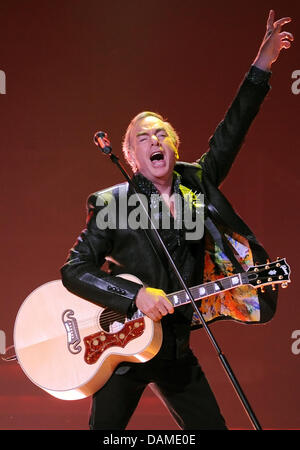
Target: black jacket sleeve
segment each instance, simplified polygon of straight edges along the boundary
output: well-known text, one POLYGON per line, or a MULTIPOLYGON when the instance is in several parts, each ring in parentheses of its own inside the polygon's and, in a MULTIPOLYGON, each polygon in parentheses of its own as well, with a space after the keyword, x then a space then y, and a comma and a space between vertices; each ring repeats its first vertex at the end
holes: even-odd
POLYGON ((250 126, 258 112, 261 104, 270 89, 268 82, 272 72, 266 72, 252 65, 239 88, 236 96, 226 113, 224 118, 219 124, 209 142, 209 150, 197 161, 202 167, 204 177, 208 176, 213 184, 217 187, 220 185, 227 175, 244 141, 247 132, 250 126))
POLYGON ((113 243, 113 230, 108 229, 103 229, 97 225, 97 215, 107 204, 107 199, 102 202, 102 206, 97 205, 97 195, 91 195, 88 200, 88 213, 86 227, 81 233, 73 247, 70 251, 66 262, 61 269, 61 274, 63 285, 71 292, 85 299, 120 312, 126 314, 131 313, 134 306, 133 302, 137 294, 141 287, 141 285, 119 277, 111 276, 106 272, 101 269, 105 261, 105 256, 109 256, 113 243))

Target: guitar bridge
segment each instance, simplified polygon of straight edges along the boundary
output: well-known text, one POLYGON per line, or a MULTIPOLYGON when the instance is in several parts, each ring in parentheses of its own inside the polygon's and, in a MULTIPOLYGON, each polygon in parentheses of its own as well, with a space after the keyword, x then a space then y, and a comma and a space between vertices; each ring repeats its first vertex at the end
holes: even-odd
POLYGON ((68 350, 73 354, 78 354, 82 349, 83 348, 79 345, 81 341, 77 322, 76 318, 74 316, 74 311, 70 309, 64 311, 62 315, 62 319, 65 329, 67 333, 67 340, 68 350))

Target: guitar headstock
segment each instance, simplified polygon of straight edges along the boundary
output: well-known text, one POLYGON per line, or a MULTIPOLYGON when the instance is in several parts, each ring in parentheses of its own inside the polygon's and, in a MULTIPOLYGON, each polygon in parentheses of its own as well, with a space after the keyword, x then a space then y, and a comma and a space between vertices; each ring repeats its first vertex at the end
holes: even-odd
POLYGON ((264 264, 259 265, 250 267, 246 273, 248 279, 247 284, 251 284, 255 288, 263 288, 263 286, 272 285, 273 290, 275 290, 275 284, 280 284, 284 288, 288 287, 288 283, 291 283, 290 276, 290 268, 287 263, 285 258, 278 259, 272 262, 268 262, 264 264))

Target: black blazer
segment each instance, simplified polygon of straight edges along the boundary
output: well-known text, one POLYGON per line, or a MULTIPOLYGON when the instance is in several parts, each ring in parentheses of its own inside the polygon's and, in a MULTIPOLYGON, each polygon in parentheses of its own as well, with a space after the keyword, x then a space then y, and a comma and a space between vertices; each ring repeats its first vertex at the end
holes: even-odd
MULTIPOLYGON (((119 229, 100 229, 97 225, 97 216, 113 199, 116 203, 117 209, 122 196, 128 196, 132 193, 128 183, 124 183, 92 194, 88 199, 88 214, 86 227, 81 233, 69 254, 66 262, 61 269, 62 281, 65 287, 72 292, 90 301, 106 306, 123 313, 128 313, 141 285, 115 276, 120 273, 131 273, 150 286, 166 290, 168 274, 160 258, 153 250, 143 230, 119 229), (110 273, 105 272, 102 267, 108 256, 110 260, 110 273)), ((192 164, 181 162, 176 162, 175 169, 182 177, 182 184, 196 192, 203 192, 206 200, 212 207, 216 221, 244 237, 248 240, 255 262, 264 263, 268 257, 266 252, 253 233, 234 210, 219 188, 227 174, 243 142, 249 128, 270 88, 268 81, 270 73, 251 66, 239 88, 234 100, 209 141, 209 149, 199 160, 192 164)), ((277 292, 267 286, 264 293, 259 292, 260 312, 260 322, 266 322, 272 318, 276 310, 277 292)), ((188 315, 191 319, 191 308, 188 315)))

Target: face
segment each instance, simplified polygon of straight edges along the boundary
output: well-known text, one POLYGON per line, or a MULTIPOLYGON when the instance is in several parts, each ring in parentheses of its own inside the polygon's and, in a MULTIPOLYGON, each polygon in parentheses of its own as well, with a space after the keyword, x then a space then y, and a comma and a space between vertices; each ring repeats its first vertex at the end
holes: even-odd
POLYGON ((177 158, 178 160, 178 151, 163 121, 158 118, 152 116, 148 116, 138 121, 131 131, 131 147, 130 156, 135 162, 138 172, 142 173, 147 178, 154 183, 159 182, 172 180, 174 165, 177 158))

